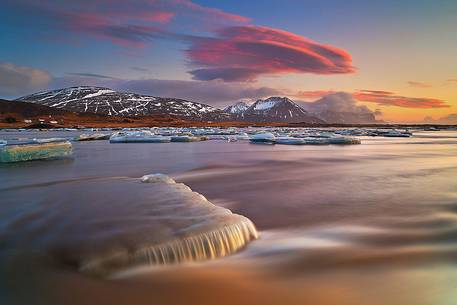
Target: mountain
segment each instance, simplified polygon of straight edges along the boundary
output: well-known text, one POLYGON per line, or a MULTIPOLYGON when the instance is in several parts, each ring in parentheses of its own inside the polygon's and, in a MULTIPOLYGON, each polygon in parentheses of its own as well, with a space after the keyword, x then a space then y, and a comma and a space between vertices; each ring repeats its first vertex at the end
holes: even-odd
POLYGON ((244 103, 240 102, 226 108, 223 110, 229 113, 234 114, 237 118, 237 120, 253 122, 279 122, 296 123, 301 122, 315 124, 326 123, 323 120, 311 115, 305 110, 291 100, 286 97, 271 97, 264 100, 261 99, 249 106, 244 103))
POLYGON ((240 101, 233 105, 231 105, 223 109, 224 112, 232 114, 241 114, 249 108, 249 105, 246 103, 242 101, 240 101))
POLYGON ((128 127, 175 126, 173 127, 196 126, 205 126, 229 124, 230 127, 233 122, 213 123, 200 121, 200 122, 175 118, 169 116, 157 115, 129 117, 115 116, 111 116, 86 112, 86 113, 73 112, 58 108, 51 107, 34 103, 4 100, 0 99, 0 128, 40 128, 81 127, 81 126, 98 128, 109 127, 115 128, 128 127))
POLYGON ((130 117, 156 115, 164 115, 192 121, 226 121, 232 118, 230 115, 217 108, 203 104, 179 99, 156 97, 124 92, 118 92, 107 88, 87 86, 79 86, 50 91, 41 92, 19 98, 17 101, 30 102, 55 108, 59 108, 73 112, 86 113, 92 113, 111 116, 119 116, 130 117))
POLYGON ((296 123, 319 124, 331 123, 342 124, 354 124, 377 123, 373 112, 365 107, 355 105, 355 102, 342 94, 329 95, 315 102, 298 104, 285 97, 272 97, 265 99, 260 99, 250 105, 244 102, 239 102, 222 110, 208 105, 180 99, 157 97, 125 92, 118 92, 108 88, 87 86, 81 86, 49 91, 41 92, 19 98, 14 106, 8 104, 10 108, 15 107, 20 112, 21 106, 18 102, 27 102, 32 103, 38 107, 22 106, 23 110, 35 113, 36 115, 26 114, 22 117, 50 114, 54 114, 58 111, 68 111, 73 113, 94 114, 103 116, 136 118, 152 116, 177 120, 206 122, 210 121, 219 122, 239 121, 257 123, 296 123))

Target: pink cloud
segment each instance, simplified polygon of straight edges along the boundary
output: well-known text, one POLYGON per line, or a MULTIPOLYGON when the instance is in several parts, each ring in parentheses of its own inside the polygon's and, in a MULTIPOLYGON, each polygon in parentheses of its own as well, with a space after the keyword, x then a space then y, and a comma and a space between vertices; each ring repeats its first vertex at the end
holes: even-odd
POLYGON ((371 102, 376 103, 379 105, 391 106, 395 106, 409 108, 446 108, 451 107, 442 100, 434 98, 424 98, 408 97, 397 95, 391 92, 385 91, 363 90, 359 90, 361 91, 354 92, 353 95, 357 100, 365 102, 371 102))
MULTIPOLYGON (((386 106, 394 106, 408 108, 444 108, 451 107, 442 100, 434 98, 426 98, 408 97, 394 94, 394 92, 378 90, 359 90, 351 93, 345 93, 352 95, 352 97, 359 101, 366 102, 371 102, 386 106)), ((337 93, 336 91, 330 90, 317 90, 313 91, 300 91, 294 94, 297 98, 314 99, 337 93)))
POLYGON ((332 46, 321 44, 295 34, 276 29, 251 25, 227 27, 217 32, 217 38, 194 38, 191 46, 186 52, 192 65, 200 68, 190 71, 194 79, 203 80, 221 79, 225 81, 241 81, 252 80, 262 75, 270 75, 286 73, 341 74, 355 72, 350 54, 345 51, 332 46))
POLYGON ((175 12, 159 11, 156 11, 152 12, 146 12, 140 13, 138 14, 138 18, 147 21, 157 22, 162 23, 166 23, 170 22, 173 17, 175 16, 175 12))
POLYGON ((250 21, 250 19, 246 17, 234 14, 228 13, 218 9, 210 8, 199 5, 187 0, 175 0, 174 3, 181 5, 186 8, 191 12, 203 13, 209 17, 215 18, 221 21, 229 21, 239 23, 245 23, 250 21))

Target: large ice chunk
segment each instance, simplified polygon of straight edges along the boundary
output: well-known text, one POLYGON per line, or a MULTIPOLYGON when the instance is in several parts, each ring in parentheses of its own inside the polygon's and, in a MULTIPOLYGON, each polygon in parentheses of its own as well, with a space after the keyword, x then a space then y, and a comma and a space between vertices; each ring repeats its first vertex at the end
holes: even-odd
POLYGON ((72 145, 70 142, 61 140, 57 141, 52 139, 51 141, 47 142, 42 140, 38 141, 34 140, 31 141, 15 142, 0 145, 0 163, 18 162, 25 161, 48 159, 68 156, 72 154, 72 145))
POLYGON ((328 139, 329 144, 350 145, 353 144, 361 144, 361 142, 359 139, 351 137, 346 137, 338 136, 336 137, 332 137, 328 139))
POLYGON ((270 133, 260 133, 258 134, 252 135, 250 138, 250 142, 253 143, 270 144, 274 144, 275 142, 275 138, 274 134, 270 133))
POLYGON ((80 135, 75 137, 74 140, 77 141, 86 141, 103 140, 107 140, 110 138, 110 134, 95 133, 93 134, 84 134, 84 133, 80 135))
POLYGON ((147 183, 155 183, 159 182, 164 183, 175 183, 175 181, 173 179, 166 175, 159 173, 156 174, 144 175, 141 179, 142 182, 147 183))
POLYGON ((182 135, 178 136, 172 136, 171 138, 171 142, 196 142, 204 140, 206 140, 206 137, 198 137, 186 135, 182 135))
POLYGON ((171 141, 171 138, 169 137, 157 135, 154 134, 149 131, 137 131, 133 132, 118 132, 114 134, 110 137, 110 143, 166 143, 171 141))
POLYGON ((250 241, 257 238, 257 232, 252 222, 244 216, 233 214, 230 210, 214 205, 203 196, 181 183, 174 183, 173 179, 161 174, 154 174, 136 178, 128 178, 84 179, 62 183, 52 183, 24 189, 20 192, 6 193, 3 202, 5 220, 2 225, 2 246, 6 249, 13 248, 20 244, 20 250, 35 253, 43 253, 61 262, 85 272, 102 275, 108 275, 114 272, 147 265, 164 265, 209 260, 229 255, 241 249, 250 241), (29 202, 34 208, 23 210, 20 203, 29 202), (34 221, 37 212, 43 216, 39 222, 34 221), (23 225, 17 226, 20 221, 23 225))

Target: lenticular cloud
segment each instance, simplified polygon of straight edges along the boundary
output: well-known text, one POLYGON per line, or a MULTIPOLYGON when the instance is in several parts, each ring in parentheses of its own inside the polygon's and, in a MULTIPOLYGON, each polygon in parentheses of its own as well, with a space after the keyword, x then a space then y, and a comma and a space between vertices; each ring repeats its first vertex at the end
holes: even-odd
POLYGON ((247 25, 241 26, 227 27, 217 32, 217 38, 204 38, 200 37, 193 39, 191 47, 187 50, 187 54, 196 69, 190 72, 196 80, 206 80, 221 79, 225 81, 241 81, 252 80, 261 75, 288 73, 341 74, 355 72, 350 54, 343 50, 327 45, 323 45, 298 35, 284 31, 266 27, 247 25))

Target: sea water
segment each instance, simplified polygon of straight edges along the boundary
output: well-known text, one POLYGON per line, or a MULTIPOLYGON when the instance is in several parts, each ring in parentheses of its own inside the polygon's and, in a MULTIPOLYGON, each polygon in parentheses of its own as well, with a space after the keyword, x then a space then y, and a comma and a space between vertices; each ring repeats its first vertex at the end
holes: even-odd
MULTIPOLYGON (((457 279, 457 133, 449 131, 417 132, 412 138, 361 138, 363 144, 350 146, 309 146, 255 145, 244 142, 213 141, 181 143, 111 145, 106 141, 73 143, 73 158, 0 165, 0 304, 303 304, 434 304, 452 305, 457 302, 455 286, 457 279), (80 269, 85 258, 104 257, 106 249, 130 249, 131 253, 161 236, 166 244, 168 232, 151 234, 151 228, 190 228, 209 232, 208 228, 193 228, 192 221, 207 218, 172 207, 183 202, 166 191, 141 182, 141 176, 153 173, 166 174, 212 204, 251 220, 259 236, 230 254, 163 265, 145 260, 131 266, 114 264, 114 272, 95 274, 80 269), (125 208, 125 216, 115 213, 125 208)), ((0 134, 1 139, 25 136, 10 132, 0 134)), ((50 137, 48 132, 26 133, 30 137, 50 137)), ((227 220, 215 217, 211 227, 227 220)), ((63 132, 59 137, 74 136, 74 132, 63 132)))

